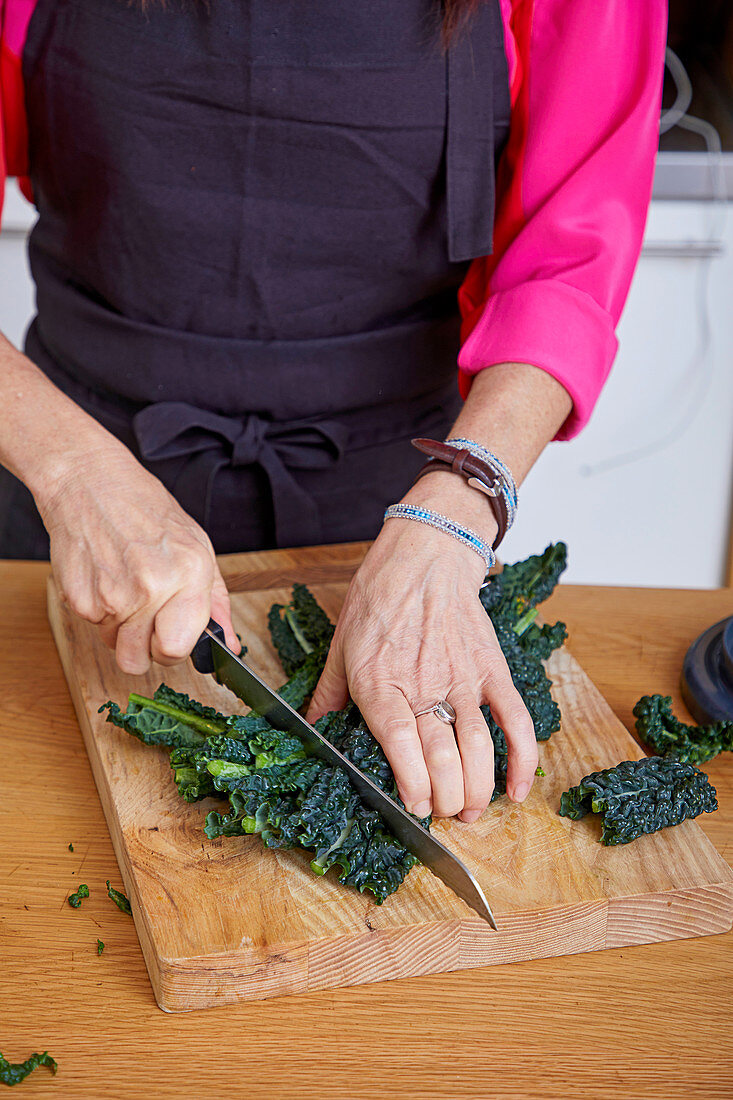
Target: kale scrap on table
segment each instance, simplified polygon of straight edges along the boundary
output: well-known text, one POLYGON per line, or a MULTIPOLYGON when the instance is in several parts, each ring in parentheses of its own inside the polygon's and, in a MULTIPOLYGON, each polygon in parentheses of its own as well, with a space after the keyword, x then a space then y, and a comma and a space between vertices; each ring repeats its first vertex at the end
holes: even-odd
POLYGON ((50 1069, 54 1075, 57 1071, 57 1063, 47 1052, 39 1053, 35 1052, 25 1062, 12 1064, 0 1052, 0 1082, 11 1087, 21 1082, 34 1070, 40 1066, 44 1066, 50 1069))
MULTIPOLYGON (((371 891, 379 905, 400 886, 416 860, 386 829, 377 813, 362 804, 343 772, 307 755, 298 737, 273 729, 264 718, 252 712, 244 716, 227 716, 161 684, 151 700, 133 693, 124 713, 115 702, 106 702, 107 719, 147 744, 168 747, 176 787, 183 798, 192 803, 208 796, 228 798, 228 810, 208 812, 204 831, 211 838, 257 833, 269 848, 301 847, 313 853, 312 870, 322 875, 334 866, 342 883, 371 891)), ((541 662, 566 639, 565 625, 536 626, 537 605, 551 594, 566 564, 566 547, 560 542, 489 579, 479 598, 493 623, 517 687, 534 720, 537 740, 547 740, 560 726, 560 712, 550 693, 551 684, 541 662)), ((270 633, 287 678, 279 693, 296 709, 302 708, 315 688, 326 659, 334 627, 306 586, 295 584, 289 605, 274 604, 267 617, 270 633)), ((316 723, 318 730, 395 800, 400 802, 390 765, 353 702, 343 710, 325 715, 316 723)), ((495 722, 488 707, 482 707, 495 747, 495 798, 506 790, 507 749, 503 731, 495 722)))
POLYGON ((599 815, 601 822, 601 842, 606 845, 626 844, 641 836, 717 809, 716 792, 705 774, 690 764, 662 757, 650 757, 639 760, 624 761, 613 767, 590 774, 561 796, 560 814, 574 820, 580 819, 590 812, 599 815))
POLYGON ((705 763, 724 751, 733 751, 733 721, 724 721, 704 726, 687 725, 673 715, 671 697, 657 694, 640 698, 632 710, 636 720, 636 730, 641 740, 661 756, 672 758, 684 763, 697 764, 705 763))

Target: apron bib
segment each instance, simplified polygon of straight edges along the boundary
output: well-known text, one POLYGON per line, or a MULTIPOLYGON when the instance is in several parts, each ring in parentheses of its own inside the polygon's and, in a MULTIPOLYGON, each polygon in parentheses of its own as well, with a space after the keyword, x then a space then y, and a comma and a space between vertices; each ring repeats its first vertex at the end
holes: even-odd
POLYGON ((26 351, 54 382, 125 442, 206 529, 219 552, 374 537, 385 506, 403 495, 422 460, 408 445, 413 434, 444 435, 459 407, 456 378, 460 323, 456 294, 472 258, 491 252, 495 162, 508 128, 509 98, 498 0, 487 0, 445 57, 439 51, 440 4, 435 0, 307 0, 224 0, 149 6, 146 15, 122 0, 37 0, 23 57, 30 140, 31 177, 39 218, 28 245, 39 310, 27 336, 26 351))

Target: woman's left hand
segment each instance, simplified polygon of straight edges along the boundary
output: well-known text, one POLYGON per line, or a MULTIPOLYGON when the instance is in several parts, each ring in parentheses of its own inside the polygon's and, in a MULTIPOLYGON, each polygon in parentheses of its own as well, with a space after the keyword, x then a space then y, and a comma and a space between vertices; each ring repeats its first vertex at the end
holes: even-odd
MULTIPOLYGON (((330 710, 343 708, 351 695, 390 762, 403 803, 418 817, 459 815, 464 822, 475 821, 489 803, 494 785, 493 743, 479 704, 488 703, 495 719, 505 732, 508 749, 507 791, 511 799, 522 802, 532 785, 539 756, 532 721, 513 682, 490 620, 476 595, 485 575, 480 556, 443 532, 410 520, 388 520, 351 583, 337 626, 327 662, 306 716, 311 722, 330 710), (446 699, 456 711, 455 730, 431 713, 415 718, 414 713, 441 699, 446 699)), ((450 473, 435 473, 422 479, 404 499, 446 513, 475 528, 490 542, 497 532, 487 501, 450 473)))

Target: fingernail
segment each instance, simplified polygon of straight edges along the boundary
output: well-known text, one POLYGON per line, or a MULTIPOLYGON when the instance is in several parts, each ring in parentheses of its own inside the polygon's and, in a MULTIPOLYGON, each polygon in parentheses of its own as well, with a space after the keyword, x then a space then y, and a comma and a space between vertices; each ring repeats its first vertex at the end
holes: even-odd
POLYGON ((470 824, 475 822, 481 815, 481 811, 475 810, 468 810, 462 812, 459 816, 462 822, 470 824))
POLYGON ((518 785, 515 789, 513 799, 516 802, 522 802, 526 797, 530 788, 530 784, 525 782, 518 785))
POLYGON ((415 806, 413 811, 414 815, 420 818, 426 817, 431 813, 432 807, 430 800, 426 800, 421 802, 415 806))

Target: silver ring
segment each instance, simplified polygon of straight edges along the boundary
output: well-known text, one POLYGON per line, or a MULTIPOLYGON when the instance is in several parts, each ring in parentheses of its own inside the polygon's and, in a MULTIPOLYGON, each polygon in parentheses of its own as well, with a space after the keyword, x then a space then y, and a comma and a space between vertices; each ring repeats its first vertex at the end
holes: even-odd
POLYGON ((449 725, 454 725, 456 718, 456 714, 454 709, 450 703, 443 699, 439 699, 431 706, 415 713, 415 718, 430 713, 434 713, 440 720, 449 725))

